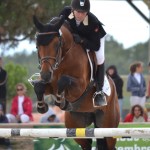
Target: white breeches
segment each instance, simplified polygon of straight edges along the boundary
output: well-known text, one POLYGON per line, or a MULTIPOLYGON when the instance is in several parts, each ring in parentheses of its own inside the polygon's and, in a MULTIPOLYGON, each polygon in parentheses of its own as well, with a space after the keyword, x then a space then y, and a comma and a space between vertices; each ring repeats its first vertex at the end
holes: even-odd
MULTIPOLYGON (((6 116, 8 119, 9 123, 17 123, 18 122, 16 118, 13 114, 6 114, 6 116)), ((24 114, 23 113, 20 117, 20 119, 22 123, 26 123, 30 122, 30 119, 28 115, 24 114)))
POLYGON ((104 37, 100 39, 100 49, 97 51, 95 51, 97 61, 97 65, 100 65, 104 63, 105 59, 105 35, 104 37))
POLYGON ((145 96, 141 97, 135 96, 131 96, 130 98, 130 102, 131 106, 137 105, 137 104, 143 107, 144 108, 145 107, 146 97, 145 96))

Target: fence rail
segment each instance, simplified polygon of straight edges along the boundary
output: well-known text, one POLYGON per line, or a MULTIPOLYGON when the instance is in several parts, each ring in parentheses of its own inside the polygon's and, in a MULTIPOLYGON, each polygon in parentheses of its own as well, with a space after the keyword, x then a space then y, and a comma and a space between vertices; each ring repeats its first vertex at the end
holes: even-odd
POLYGON ((150 128, 102 128, 104 129, 100 128, 40 128, 36 129, 30 128, 26 129, 16 128, 1 128, 0 131, 0 137, 17 137, 42 138, 102 138, 106 137, 121 138, 150 138, 150 128))

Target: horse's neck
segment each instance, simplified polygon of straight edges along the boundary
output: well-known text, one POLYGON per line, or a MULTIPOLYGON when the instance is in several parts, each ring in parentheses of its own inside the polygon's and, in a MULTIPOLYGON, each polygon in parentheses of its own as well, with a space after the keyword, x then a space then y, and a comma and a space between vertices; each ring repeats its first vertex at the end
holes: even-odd
POLYGON ((74 42, 72 34, 69 29, 65 26, 63 25, 61 28, 62 35, 63 41, 63 53, 66 53, 72 46, 74 42))

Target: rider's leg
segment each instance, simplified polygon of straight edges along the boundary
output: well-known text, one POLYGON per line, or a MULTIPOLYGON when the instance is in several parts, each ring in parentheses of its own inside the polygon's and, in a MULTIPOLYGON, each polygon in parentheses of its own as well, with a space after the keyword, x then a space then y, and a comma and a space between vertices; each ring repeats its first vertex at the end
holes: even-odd
POLYGON ((104 63, 102 64, 97 66, 96 79, 96 84, 97 84, 96 88, 97 92, 102 91, 102 89, 104 82, 104 63))
POLYGON ((99 50, 95 52, 97 60, 97 63, 98 67, 97 65, 96 80, 96 93, 95 93, 93 98, 95 106, 102 106, 106 105, 106 100, 105 95, 102 90, 102 89, 104 82, 104 69, 105 71, 104 66, 105 56, 104 52, 105 48, 104 47, 105 41, 105 37, 101 38, 100 41, 101 45, 99 50))

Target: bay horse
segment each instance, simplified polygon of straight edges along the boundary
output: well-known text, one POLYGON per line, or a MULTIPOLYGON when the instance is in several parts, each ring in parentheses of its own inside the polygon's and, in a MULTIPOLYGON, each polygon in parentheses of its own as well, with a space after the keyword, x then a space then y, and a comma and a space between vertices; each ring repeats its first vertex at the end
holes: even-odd
MULTIPOLYGON (((41 79, 34 88, 36 94, 38 99, 38 104, 37 108, 40 113, 44 113, 47 111, 48 107, 43 98, 43 94, 51 94, 55 95, 57 99, 56 103, 59 107, 65 111, 65 124, 66 128, 85 128, 93 123, 95 128, 114 128, 118 127, 120 117, 119 114, 119 108, 116 90, 112 79, 108 77, 109 85, 110 83, 111 92, 110 97, 106 95, 107 101, 107 105, 102 107, 93 107, 92 97, 96 89, 93 85, 93 81, 90 81, 90 77, 91 71, 88 58, 86 52, 80 44, 76 44, 73 39, 73 36, 69 28, 65 22, 63 16, 57 17, 53 19, 48 23, 44 24, 39 21, 35 15, 33 19, 35 26, 38 31, 36 35, 36 41, 38 53, 39 60, 41 71, 40 70, 41 79)), ((97 150, 115 150, 116 139, 109 137, 111 138, 97 139, 97 150)), ((83 150, 92 150, 92 139, 74 139, 80 145, 83 150)))

